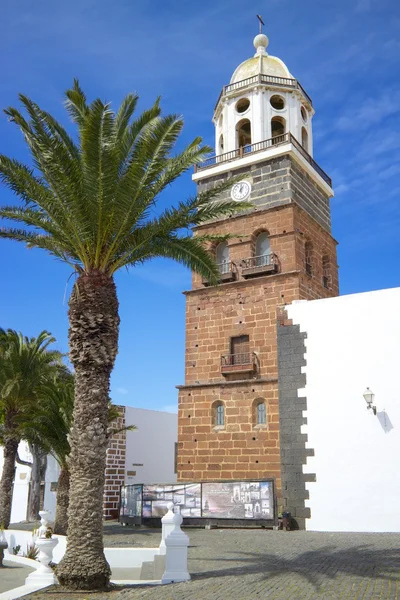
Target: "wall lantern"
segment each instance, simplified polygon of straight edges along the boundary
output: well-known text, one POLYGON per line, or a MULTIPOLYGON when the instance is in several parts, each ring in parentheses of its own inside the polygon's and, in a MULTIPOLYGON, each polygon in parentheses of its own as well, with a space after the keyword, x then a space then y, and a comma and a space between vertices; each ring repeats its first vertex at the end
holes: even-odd
POLYGON ((369 387, 367 387, 365 392, 364 392, 363 396, 367 404, 367 409, 372 410, 374 415, 376 415, 377 411, 376 407, 377 406, 373 405, 375 394, 371 391, 369 387))

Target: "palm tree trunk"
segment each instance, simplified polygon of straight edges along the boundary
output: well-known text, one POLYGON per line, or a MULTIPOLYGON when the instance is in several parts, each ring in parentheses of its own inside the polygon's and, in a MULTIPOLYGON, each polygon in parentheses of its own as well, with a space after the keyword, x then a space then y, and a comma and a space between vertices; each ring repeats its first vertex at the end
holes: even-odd
POLYGON ((45 479, 45 475, 47 466, 47 460, 46 453, 35 443, 29 444, 29 449, 32 456, 31 479, 31 491, 29 499, 28 514, 28 521, 37 521, 39 518, 40 503, 41 497, 41 482, 45 479))
POLYGON ((56 513, 54 527, 54 534, 67 535, 68 521, 69 492, 70 484, 70 475, 67 467, 62 467, 60 473, 58 481, 56 501, 56 513))
POLYGON ((2 526, 6 529, 9 527, 11 516, 13 490, 13 486, 15 473, 15 464, 19 442, 19 439, 14 437, 7 437, 4 442, 3 449, 3 469, 0 484, 0 526, 2 526))
POLYGON ((70 502, 68 514, 68 540, 66 553, 56 570, 60 584, 72 589, 104 589, 109 585, 110 568, 104 556, 103 541, 103 501, 106 455, 108 440, 108 405, 110 376, 118 349, 119 316, 115 284, 111 277, 96 272, 80 275, 76 283, 69 302, 69 330, 70 358, 75 370, 75 396, 73 425, 70 432, 70 502))

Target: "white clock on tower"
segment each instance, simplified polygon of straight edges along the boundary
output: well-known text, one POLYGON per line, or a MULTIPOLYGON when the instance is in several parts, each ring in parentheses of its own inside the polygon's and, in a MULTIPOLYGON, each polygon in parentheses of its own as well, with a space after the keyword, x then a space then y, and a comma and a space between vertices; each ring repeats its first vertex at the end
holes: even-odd
POLYGON ((236 183, 232 186, 231 195, 232 199, 238 201, 244 200, 248 198, 251 192, 251 186, 249 182, 245 180, 236 183))

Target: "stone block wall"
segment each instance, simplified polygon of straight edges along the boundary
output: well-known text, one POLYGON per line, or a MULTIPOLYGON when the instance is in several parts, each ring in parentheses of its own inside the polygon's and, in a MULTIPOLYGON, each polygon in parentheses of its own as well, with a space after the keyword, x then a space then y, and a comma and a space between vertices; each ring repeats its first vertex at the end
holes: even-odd
MULTIPOLYGON (((120 486, 125 484, 126 443, 126 432, 123 431, 110 437, 106 458, 105 483, 103 502, 103 512, 105 520, 118 518, 120 486)), ((120 415, 117 420, 113 422, 113 426, 116 430, 125 426, 125 406, 118 406, 120 415)))
POLYGON ((306 376, 301 370, 306 364, 305 354, 306 350, 304 342, 306 334, 300 331, 300 327, 286 320, 286 315, 281 313, 278 317, 277 333, 278 349, 278 362, 279 376, 278 380, 279 394, 279 418, 280 440, 282 492, 282 509, 291 513, 301 529, 305 529, 305 519, 310 516, 310 509, 305 506, 305 501, 309 496, 306 486, 306 482, 315 480, 315 475, 303 473, 303 466, 307 461, 307 456, 313 456, 313 450, 306 447, 307 435, 302 432, 302 425, 308 423, 303 411, 307 410, 307 401, 305 396, 299 396, 298 390, 304 388, 306 383, 306 376))
MULTIPOLYGON (((251 200, 255 206, 255 210, 276 208, 283 205, 295 203, 305 210, 318 223, 327 231, 331 232, 330 200, 327 194, 291 156, 287 155, 220 174, 207 178, 205 173, 205 179, 198 181, 198 191, 202 192, 213 187, 218 183, 235 176, 241 175, 250 182, 252 187, 251 200)), ((220 196, 227 199, 230 195, 229 189, 220 196)))

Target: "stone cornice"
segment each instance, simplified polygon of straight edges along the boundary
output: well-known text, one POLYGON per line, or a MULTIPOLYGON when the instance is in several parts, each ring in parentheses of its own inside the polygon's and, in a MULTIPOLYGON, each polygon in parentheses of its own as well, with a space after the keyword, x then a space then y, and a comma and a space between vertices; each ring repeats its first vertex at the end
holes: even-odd
POLYGON ((178 390, 187 389, 193 389, 213 387, 222 387, 238 385, 254 385, 264 383, 277 383, 279 378, 259 378, 257 379, 250 379, 230 381, 212 382, 203 383, 185 384, 175 386, 178 390))

